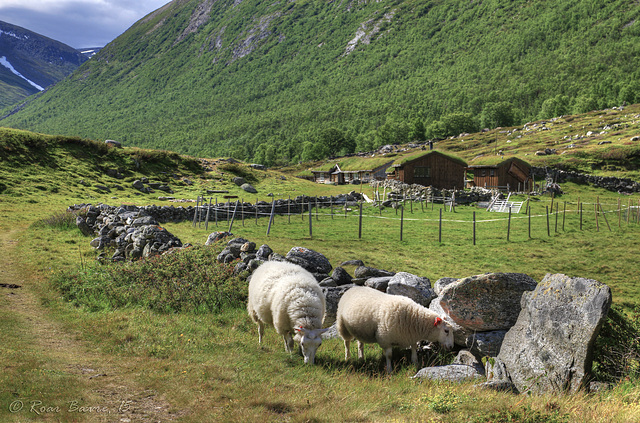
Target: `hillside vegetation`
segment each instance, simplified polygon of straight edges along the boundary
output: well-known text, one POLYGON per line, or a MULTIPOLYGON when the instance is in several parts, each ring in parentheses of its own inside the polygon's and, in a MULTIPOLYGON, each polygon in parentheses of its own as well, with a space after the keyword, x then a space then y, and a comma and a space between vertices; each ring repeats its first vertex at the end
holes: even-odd
POLYGON ((531 120, 583 112, 640 101, 639 72, 633 58, 639 55, 640 11, 633 0, 579 2, 574 0, 542 1, 384 0, 380 1, 288 2, 185 0, 172 2, 136 23, 68 78, 2 121, 5 126, 98 139, 112 138, 131 146, 166 149, 198 156, 231 156, 240 159, 274 165, 358 150, 368 151, 382 144, 453 135, 489 127, 518 125, 531 120))

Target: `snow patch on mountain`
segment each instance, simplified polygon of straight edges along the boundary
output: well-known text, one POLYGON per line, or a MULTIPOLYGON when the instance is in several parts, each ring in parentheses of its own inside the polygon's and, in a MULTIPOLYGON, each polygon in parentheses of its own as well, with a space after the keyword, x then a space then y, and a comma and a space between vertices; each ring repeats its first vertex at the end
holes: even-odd
POLYGON ((44 91, 44 88, 33 82, 27 78, 22 75, 21 73, 16 70, 6 58, 7 57, 4 56, 0 57, 0 65, 1 65, 7 68, 13 73, 26 81, 31 85, 40 91, 44 91))

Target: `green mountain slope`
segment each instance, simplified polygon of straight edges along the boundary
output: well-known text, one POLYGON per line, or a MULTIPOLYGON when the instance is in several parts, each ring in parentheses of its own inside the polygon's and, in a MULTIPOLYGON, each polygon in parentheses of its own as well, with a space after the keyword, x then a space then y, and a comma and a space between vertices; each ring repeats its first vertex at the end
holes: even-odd
POLYGON ((626 102, 640 102, 639 54, 640 12, 634 1, 506 1, 419 0, 262 2, 254 0, 175 0, 135 24, 72 75, 17 112, 0 121, 0 125, 97 139, 114 138, 128 145, 166 149, 199 156, 228 155, 269 164, 289 162, 418 138, 471 132, 485 126, 511 125, 535 119, 614 106, 626 102))

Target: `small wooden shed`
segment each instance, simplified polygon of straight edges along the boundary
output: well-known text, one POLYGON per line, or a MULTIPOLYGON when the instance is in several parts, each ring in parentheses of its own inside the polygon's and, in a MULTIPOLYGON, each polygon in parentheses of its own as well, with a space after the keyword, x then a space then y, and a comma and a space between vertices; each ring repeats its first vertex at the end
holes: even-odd
POLYGON ((464 160, 449 154, 446 154, 435 150, 423 152, 402 158, 395 162, 387 171, 387 179, 396 179, 408 184, 418 184, 426 186, 431 186, 441 189, 464 189, 467 164, 464 160))
POLYGON ((367 183, 373 180, 385 180, 385 170, 393 163, 389 159, 385 159, 376 161, 370 160, 352 160, 346 159, 338 163, 332 164, 328 164, 318 169, 311 171, 314 176, 314 181, 318 183, 331 183, 339 185, 351 183, 355 181, 360 181, 367 183))
POLYGON ((530 174, 530 164, 516 157, 505 158, 499 157, 482 157, 473 161, 469 168, 473 173, 474 177, 473 181, 475 186, 484 187, 490 189, 497 189, 510 191, 529 190, 533 187, 532 180, 530 174))

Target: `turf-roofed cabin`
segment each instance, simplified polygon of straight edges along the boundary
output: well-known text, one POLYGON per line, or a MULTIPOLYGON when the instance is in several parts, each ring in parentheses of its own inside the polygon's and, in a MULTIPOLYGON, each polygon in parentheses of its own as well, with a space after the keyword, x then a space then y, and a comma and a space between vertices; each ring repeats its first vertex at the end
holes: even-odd
POLYGON ((465 161, 457 157, 434 150, 425 153, 423 152, 399 159, 387 170, 387 178, 399 180, 408 184, 418 184, 426 186, 432 186, 439 189, 463 189, 465 186, 466 171, 467 165, 465 161))
POLYGON ((362 182, 367 183, 373 180, 385 180, 385 170, 393 163, 387 158, 378 158, 378 160, 357 158, 346 158, 338 163, 329 163, 320 168, 311 171, 313 175, 313 180, 318 183, 331 183, 339 185, 357 182, 362 182))
POLYGON ((511 191, 519 191, 530 190, 533 186, 530 174, 530 165, 526 162, 516 157, 505 158, 493 156, 491 157, 481 157, 473 161, 469 168, 473 172, 474 178, 474 185, 490 189, 497 189, 511 191))

